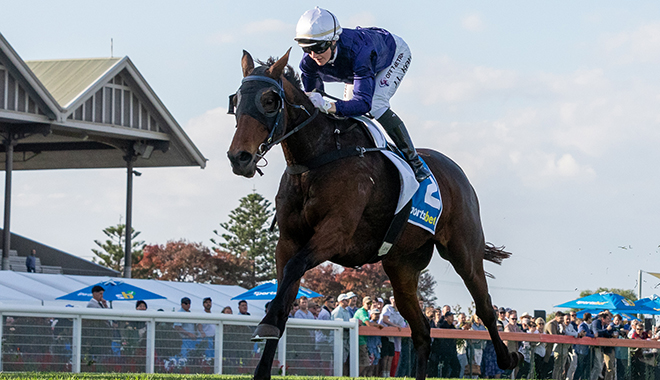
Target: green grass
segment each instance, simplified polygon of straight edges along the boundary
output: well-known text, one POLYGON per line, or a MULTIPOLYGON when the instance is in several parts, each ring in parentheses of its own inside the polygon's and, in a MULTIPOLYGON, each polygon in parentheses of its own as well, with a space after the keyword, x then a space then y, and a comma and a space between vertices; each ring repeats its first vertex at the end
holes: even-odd
MULTIPOLYGON (((182 380, 186 379, 201 380, 211 379, 216 380, 250 380, 252 375, 212 375, 202 374, 198 375, 190 374, 138 374, 116 373, 85 373, 77 374, 54 372, 5 372, 0 374, 0 379, 23 379, 30 380, 34 379, 73 380, 182 380)), ((346 377, 305 376, 273 376, 273 380, 351 380, 354 378, 346 377)), ((366 380, 381 380, 384 378, 360 378, 366 380)), ((400 378, 409 380, 412 378, 400 378)), ((391 378, 391 380, 395 380, 397 378, 391 378)))

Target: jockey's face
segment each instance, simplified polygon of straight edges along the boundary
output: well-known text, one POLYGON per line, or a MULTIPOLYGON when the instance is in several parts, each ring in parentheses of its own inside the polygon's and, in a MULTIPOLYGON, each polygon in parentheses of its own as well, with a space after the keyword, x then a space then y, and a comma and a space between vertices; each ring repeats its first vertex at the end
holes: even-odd
MULTIPOLYGON (((332 57, 332 51, 333 51, 332 47, 327 49, 322 53, 317 53, 313 51, 309 53, 309 56, 320 66, 324 66, 332 57)), ((336 43, 333 43, 333 47, 334 45, 336 43)))

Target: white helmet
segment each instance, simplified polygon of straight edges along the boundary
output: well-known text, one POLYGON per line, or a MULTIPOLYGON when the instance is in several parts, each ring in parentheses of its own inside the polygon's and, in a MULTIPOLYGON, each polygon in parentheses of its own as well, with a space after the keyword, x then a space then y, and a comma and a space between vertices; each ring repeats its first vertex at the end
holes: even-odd
POLYGON ((294 38, 302 48, 317 44, 324 41, 335 41, 339 39, 339 35, 342 33, 342 29, 336 17, 329 11, 317 7, 304 13, 300 18, 296 27, 296 37, 294 38))

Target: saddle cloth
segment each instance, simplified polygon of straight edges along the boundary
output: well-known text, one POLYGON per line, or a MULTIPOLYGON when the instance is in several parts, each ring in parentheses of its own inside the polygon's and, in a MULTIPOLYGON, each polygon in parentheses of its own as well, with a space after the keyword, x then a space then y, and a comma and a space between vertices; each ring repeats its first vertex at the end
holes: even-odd
MULTIPOLYGON (((396 215, 405 207, 408 202, 412 200, 412 207, 408 218, 408 222, 434 234, 437 223, 442 210, 442 202, 437 182, 433 175, 424 180, 422 183, 418 183, 411 167, 400 155, 390 150, 380 150, 395 166, 398 170, 400 181, 400 189, 398 201, 395 213, 396 215)), ((387 141, 383 132, 371 119, 361 116, 353 118, 364 124, 371 135, 377 148, 388 148, 387 141)))

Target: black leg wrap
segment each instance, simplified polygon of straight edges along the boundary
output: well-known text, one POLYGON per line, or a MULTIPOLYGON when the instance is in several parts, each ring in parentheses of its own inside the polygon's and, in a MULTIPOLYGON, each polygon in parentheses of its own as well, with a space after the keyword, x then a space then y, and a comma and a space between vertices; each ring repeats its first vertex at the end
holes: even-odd
POLYGON ((422 163, 415 149, 411 139, 403 122, 391 109, 388 109, 381 117, 377 119, 402 153, 403 153, 405 159, 413 169, 416 178, 418 182, 421 182, 432 174, 430 172, 422 163))

